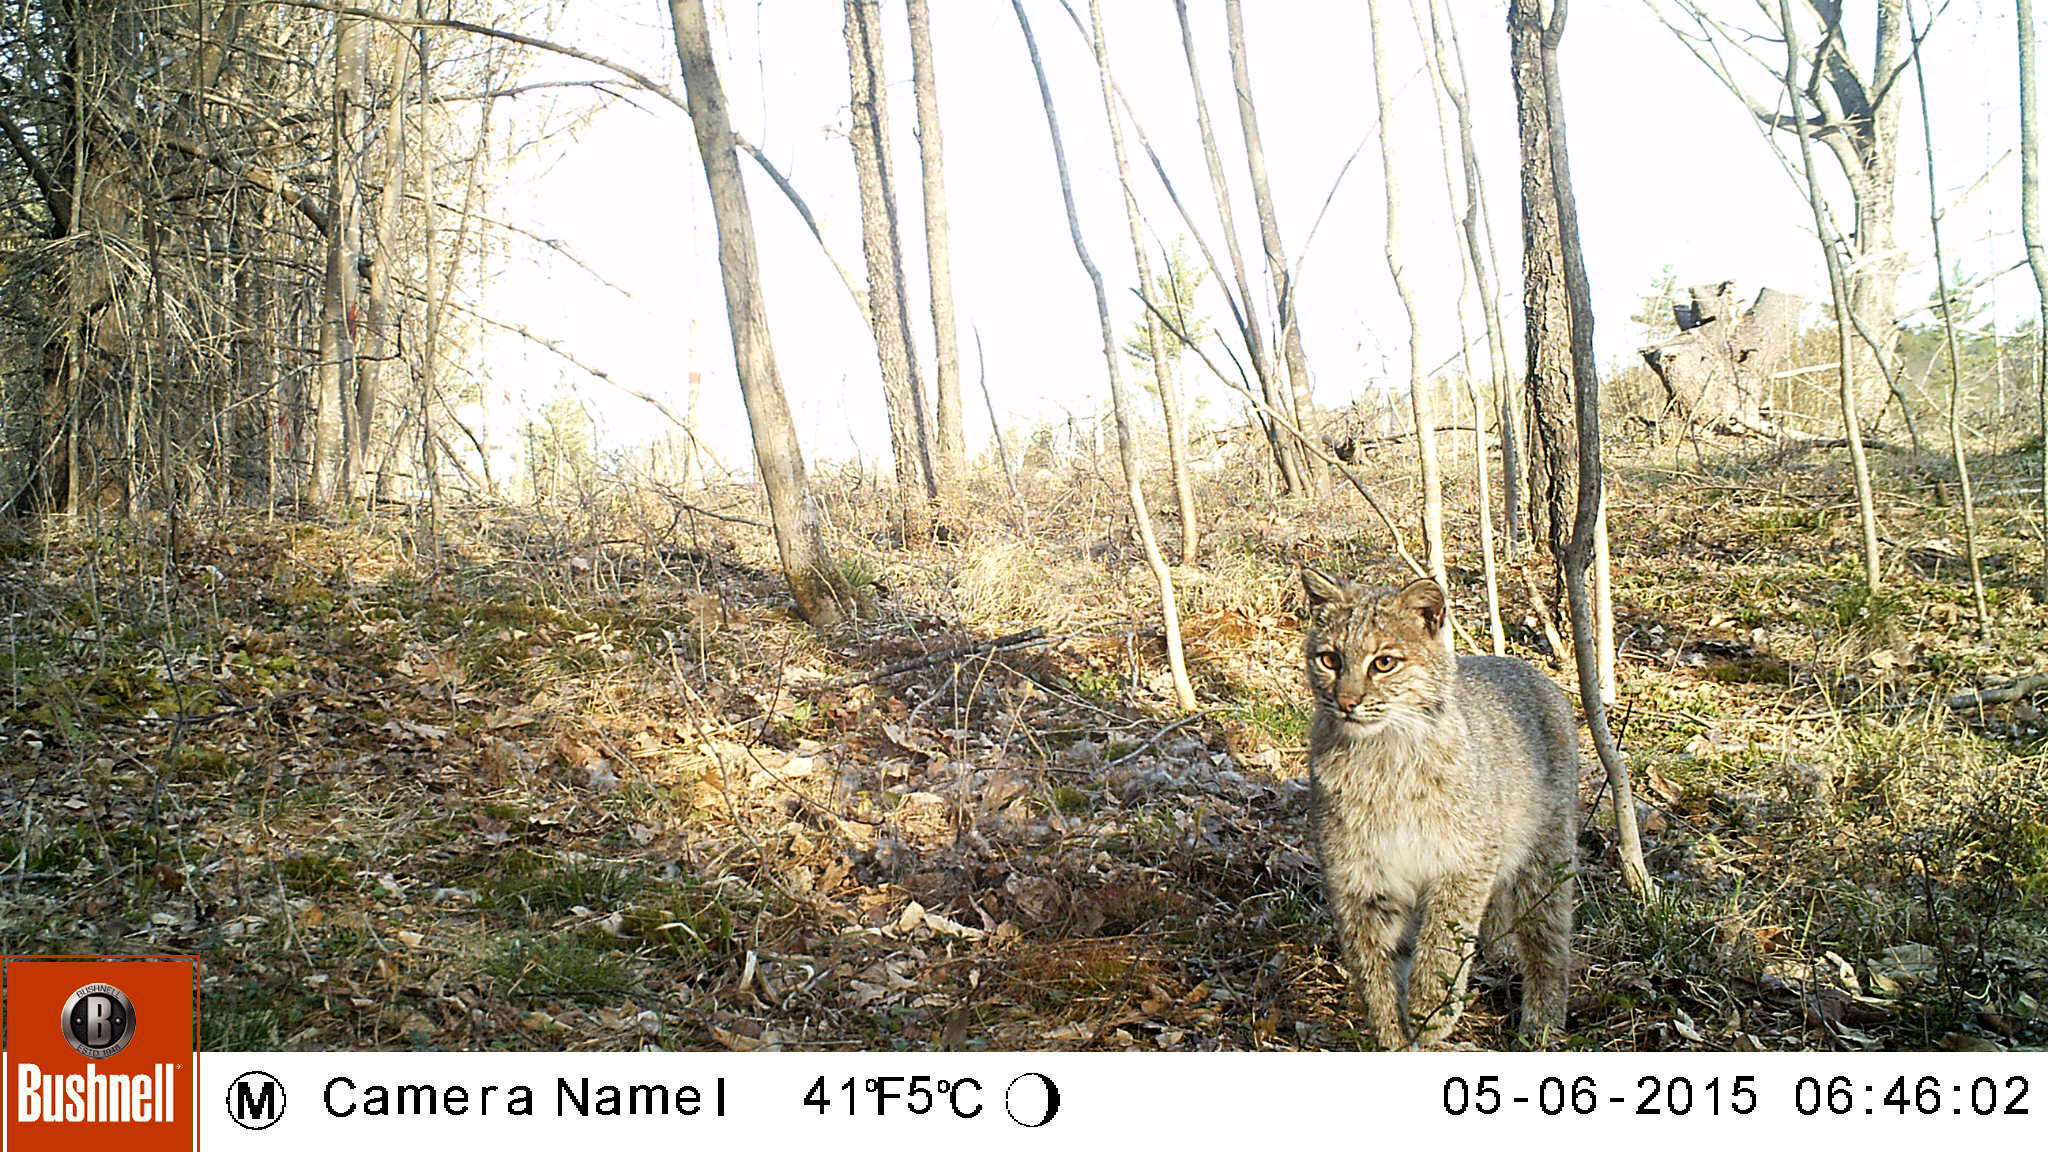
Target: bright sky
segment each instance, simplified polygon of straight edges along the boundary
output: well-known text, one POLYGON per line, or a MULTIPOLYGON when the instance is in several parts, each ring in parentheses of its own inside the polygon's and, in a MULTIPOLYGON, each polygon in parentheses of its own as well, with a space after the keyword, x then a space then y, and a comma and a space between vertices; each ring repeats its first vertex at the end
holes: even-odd
MULTIPOLYGON (((1629 319, 1649 283, 1669 264, 1681 285, 1734 278, 1745 297, 1766 284, 1825 301, 1826 282, 1805 203, 1743 111, 1638 0, 1577 0, 1562 50, 1569 133, 1603 366, 1631 363, 1641 333, 1629 319)), ((683 406, 689 364, 701 371, 704 432, 730 464, 749 462, 704 186, 686 118, 646 96, 600 112, 571 136, 533 150, 494 210, 572 250, 631 296, 602 285, 563 259, 511 263, 488 291, 488 308, 556 339, 627 385, 683 406)), ((935 0, 932 4, 970 449, 988 438, 973 352, 975 326, 988 349, 987 383, 1006 428, 1093 411, 1107 394, 1091 289, 1070 244, 1043 114, 1015 18, 1006 0, 935 0)), ((1340 170, 1376 120, 1364 5, 1246 3, 1252 82, 1287 255, 1301 262, 1300 320, 1320 404, 1341 405, 1375 387, 1406 387, 1406 325, 1385 264, 1383 191, 1377 138, 1352 163, 1305 258, 1304 241, 1340 170)), ((714 7, 715 34, 736 129, 762 146, 810 201, 840 262, 861 275, 859 216, 845 123, 848 87, 840 5, 829 0, 730 0, 714 7)), ((777 357, 809 459, 885 461, 887 442, 872 337, 842 284, 782 195, 744 158, 777 357)), ((1970 277, 2018 262, 2015 65, 2010 5, 1952 0, 1927 46, 1947 249, 1970 277)), ((1426 366, 1457 353, 1457 268, 1434 111, 1407 0, 1380 1, 1391 15, 1407 256, 1419 279, 1426 366)), ((1090 253, 1107 277, 1120 331, 1137 313, 1134 266, 1092 58, 1057 3, 1026 0, 1056 100, 1090 253)), ((1119 80, 1219 259, 1223 259, 1171 0, 1117 0, 1105 5, 1110 53, 1119 80)), ((1512 339, 1519 335, 1519 241, 1514 110, 1500 0, 1456 0, 1512 339)), ((887 75, 906 271, 931 372, 914 109, 903 3, 883 0, 887 75)), ((569 378, 615 447, 661 434, 661 416, 537 350, 494 339, 485 372, 502 392, 540 404, 569 378)), ((666 5, 655 0, 577 0, 553 35, 665 77, 675 72, 666 5)), ((1231 89, 1220 3, 1191 3, 1202 74, 1248 261, 1261 251, 1231 89)), ((1908 306, 1926 299, 1933 283, 1917 104, 1909 91, 1901 153, 1898 238, 1911 268, 1899 296, 1908 306)), ((1185 229, 1130 139, 1142 208, 1168 243, 1185 229)), ((589 108, 587 91, 521 98, 520 124, 559 123, 589 108)), ((2007 317, 2031 310, 2032 286, 2020 272, 1986 287, 2007 317)), ((1219 331, 1230 326, 1214 287, 1199 303, 1219 331)), ((1234 405, 1220 386, 1197 383, 1219 417, 1234 405)), ((548 77, 592 76, 584 65, 543 62, 548 77)), ((1868 28, 1851 28, 1851 43, 1868 59, 1868 28)))

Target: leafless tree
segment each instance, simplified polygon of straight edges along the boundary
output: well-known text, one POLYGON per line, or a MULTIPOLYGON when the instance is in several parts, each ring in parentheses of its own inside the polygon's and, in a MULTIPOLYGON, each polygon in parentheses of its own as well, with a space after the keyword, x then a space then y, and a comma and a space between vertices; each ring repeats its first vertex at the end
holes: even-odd
MULTIPOLYGON (((1942 211, 1936 174, 1934 144, 1935 128, 1929 112, 1926 78, 1920 52, 1914 51, 1912 57, 1923 129, 1924 160, 1929 192, 1928 210, 1937 277, 1938 309, 1942 323, 1950 375, 1947 403, 1947 421, 1952 463, 1955 468, 1963 518, 1966 555, 1979 637, 1988 637, 1991 625, 1979 554, 1978 524, 1969 464, 1963 441, 1961 403, 1963 380, 1951 289, 1942 238, 1942 211)), ((1910 26, 1916 22, 1909 7, 1907 14, 1910 26)))
MULTIPOLYGON (((1428 569, 1439 584, 1449 588, 1444 556, 1442 488, 1437 455, 1436 422, 1421 354, 1422 325, 1406 263, 1400 171, 1390 131, 1380 132, 1386 211, 1385 255, 1408 321, 1409 392, 1417 444, 1423 500, 1423 530, 1428 569)), ((1372 0, 1368 7, 1375 96, 1381 125, 1395 124, 1393 81, 1387 61, 1386 45, 1387 31, 1381 16, 1381 0, 1372 0)))
POLYGON ((930 43, 928 0, 908 0, 907 6, 923 187, 924 211, 934 333, 936 400, 936 460, 940 487, 954 483, 964 473, 966 465, 958 344, 952 283, 949 228, 943 164, 943 137, 940 123, 935 60, 930 43))
MULTIPOLYGON (((1288 262, 1267 173, 1263 144, 1253 94, 1240 0, 1225 0, 1225 14, 1234 88, 1255 209, 1258 216, 1264 255, 1273 284, 1278 332, 1276 343, 1286 369, 1288 411, 1297 425, 1313 436, 1316 425, 1311 377, 1301 335, 1294 273, 1288 262)), ((1302 455, 1298 464, 1304 480, 1311 488, 1320 487, 1323 470, 1302 455)))
POLYGON ((2020 106, 2020 162, 2022 234, 2028 263, 2037 289, 2036 374, 2039 426, 2041 434, 2040 487, 2041 534, 2043 543, 2043 592, 2048 596, 2048 242, 2044 242, 2040 208, 2040 158, 2037 73, 2037 32, 2034 22, 2032 0, 2015 0, 2018 29, 2018 75, 2020 106))
MULTIPOLYGON (((1505 655, 1506 643, 1500 608, 1496 542, 1491 500, 1492 489, 1486 441, 1487 407, 1482 401, 1471 354, 1472 344, 1467 324, 1467 303, 1474 280, 1485 283, 1484 274, 1474 275, 1482 255, 1474 240, 1469 186, 1465 190, 1463 205, 1458 176, 1460 151, 1448 139, 1452 128, 1443 106, 1448 85, 1442 67, 1443 47, 1413 0, 1409 9, 1432 81, 1432 99, 1437 121, 1447 204, 1450 208, 1452 244, 1460 253, 1460 275, 1455 311, 1461 373, 1472 413, 1472 461, 1478 517, 1483 581, 1489 638, 1494 655, 1505 655)), ((1503 370, 1495 361, 1491 375, 1497 382, 1503 370)))
POLYGON ((894 464, 898 501, 905 537, 915 542, 929 538, 932 530, 931 503, 937 495, 923 385, 917 367, 915 343, 910 333, 902 266, 900 233, 893 187, 878 0, 844 0, 844 26, 851 90, 851 141, 860 190, 870 326, 877 344, 894 464))
POLYGON ((1622 867, 1632 890, 1647 898, 1656 887, 1644 862, 1628 769, 1611 733, 1599 681, 1594 604, 1589 581, 1603 487, 1598 376, 1594 359, 1591 297, 1580 248, 1568 160, 1561 73, 1556 59, 1567 13, 1567 0, 1511 0, 1509 11, 1511 66, 1517 99, 1523 202, 1525 337, 1534 483, 1531 510, 1556 562, 1564 584, 1571 619, 1573 660, 1588 727, 1608 778, 1622 867))
MULTIPOLYGON (((1171 572, 1158 545, 1143 491, 1142 474, 1130 428, 1120 365, 1121 355, 1110 315, 1103 276, 1089 255, 1080 226, 1055 108, 1037 45, 1020 0, 1012 0, 1036 77, 1050 135, 1069 228, 1076 255, 1090 279, 1095 298, 1117 436, 1118 453, 1135 531, 1161 595, 1162 624, 1170 674, 1180 708, 1192 711, 1198 704, 1186 671, 1175 591, 1171 572)), ((1101 38, 1099 5, 1091 2, 1096 55, 1105 107, 1113 108, 1113 96, 1101 38)))
MULTIPOLYGON (((1145 318, 1146 348, 1167 423, 1169 460, 1182 522, 1181 563, 1193 564, 1197 557, 1199 528, 1186 459, 1187 447, 1173 370, 1172 339, 1157 316, 1148 313, 1145 318)), ((1123 136, 1122 117, 1117 104, 1106 41, 1095 5, 1091 4, 1091 33, 1101 79, 1111 139, 1140 285, 1148 292, 1156 283, 1123 136)))
POLYGON ((1880 0, 1864 5, 1844 5, 1838 0, 1809 0, 1796 14, 1792 5, 1755 5, 1767 26, 1759 31, 1732 25, 1729 8, 1693 0, 1670 0, 1681 14, 1662 12, 1660 0, 1650 0, 1664 15, 1666 24, 1765 129, 1806 137, 1828 149, 1849 185, 1854 204, 1854 224, 1848 244, 1847 316, 1859 337, 1852 366, 1859 407, 1871 411, 1889 386, 1910 421, 1894 372, 1897 321, 1896 286, 1902 267, 1894 242, 1898 138, 1902 99, 1898 86, 1907 63, 1905 0, 1880 0), (1790 41, 1812 45, 1802 52, 1801 69, 1812 81, 1786 94, 1794 96, 1789 110, 1776 99, 1781 68, 1765 56, 1765 45, 1790 41), (1850 45, 1845 20, 1867 13, 1875 16, 1868 58, 1860 61, 1850 45), (1759 82, 1760 95, 1743 76, 1745 71, 1759 82))
MULTIPOLYGON (((1265 407, 1291 416, 1291 406, 1278 388, 1238 239, 1228 186, 1207 107, 1185 0, 1174 0, 1193 94, 1195 112, 1227 253, 1236 290, 1232 300, 1233 319, 1239 328, 1265 407)), ((1297 493, 1303 490, 1301 451, 1270 418, 1260 418, 1275 460, 1284 492, 1297 493)), ((1224 283, 1222 270, 1212 265, 1211 271, 1220 285, 1224 283)), ((1210 249, 1202 245, 1206 257, 1210 249)))
POLYGON ((674 38, 717 227, 720 266, 734 342, 735 362, 784 573, 801 616, 820 628, 839 625, 856 602, 845 578, 824 544, 791 414, 777 373, 760 280, 750 209, 740 175, 725 97, 716 69, 702 0, 669 0, 674 38))
MULTIPOLYGON (((1793 116, 1793 122, 1809 202, 1827 270, 1836 315, 1837 365, 1845 436, 1852 463, 1858 505, 1865 586, 1873 593, 1881 586, 1881 572, 1877 519, 1861 425, 1861 399, 1856 381, 1850 333, 1856 317, 1855 304, 1845 273, 1843 259, 1824 201, 1812 150, 1813 127, 1804 116, 1793 116)), ((1786 59, 1781 79, 1786 93, 1797 104, 1803 92, 1817 86, 1829 56, 1810 62, 1800 53, 1798 27, 1793 23, 1788 0, 1779 0, 1781 28, 1785 35, 1786 59), (1805 69, 1810 79, 1802 85, 1801 71, 1805 69)))
POLYGON ((1498 412, 1500 445, 1502 450, 1503 504, 1507 555, 1513 561, 1523 537, 1522 490, 1524 478, 1520 404, 1509 382, 1509 360, 1495 285, 1499 283, 1495 250, 1486 204, 1483 175, 1473 134, 1464 62, 1452 12, 1445 0, 1429 0, 1431 54, 1436 74, 1454 110, 1465 191, 1465 209, 1460 221, 1487 333, 1492 387, 1498 412))

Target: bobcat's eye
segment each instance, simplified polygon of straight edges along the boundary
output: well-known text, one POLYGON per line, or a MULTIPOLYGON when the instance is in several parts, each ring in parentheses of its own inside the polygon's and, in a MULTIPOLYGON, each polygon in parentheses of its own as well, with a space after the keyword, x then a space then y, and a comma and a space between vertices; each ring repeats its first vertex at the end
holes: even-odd
POLYGON ((1318 654, 1316 658, 1318 664, 1325 669, 1332 672, 1337 672, 1341 670, 1343 661, 1340 655, 1333 651, 1325 651, 1318 654))
POLYGON ((1393 671, 1400 663, 1399 657, 1384 653, 1375 657, 1371 663, 1371 669, 1378 674, 1383 674, 1393 671))

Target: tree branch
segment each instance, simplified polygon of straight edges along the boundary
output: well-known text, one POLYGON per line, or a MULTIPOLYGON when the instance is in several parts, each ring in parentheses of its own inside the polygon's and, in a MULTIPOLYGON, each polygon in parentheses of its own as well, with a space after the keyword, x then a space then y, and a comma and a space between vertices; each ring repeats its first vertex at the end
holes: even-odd
POLYGON ((50 235, 53 239, 62 237, 71 217, 71 203, 69 195, 52 177, 35 152, 22 129, 7 113, 5 107, 0 107, 0 132, 4 134, 28 170, 52 215, 53 223, 50 235))
POLYGON ((1387 529, 1396 554, 1418 578, 1431 575, 1407 549, 1397 525, 1373 493, 1346 464, 1314 442, 1286 416, 1275 411, 1249 388, 1229 378, 1201 348, 1190 339, 1186 332, 1140 290, 1132 289, 1133 293, 1150 312, 1187 348, 1196 354, 1220 382, 1243 397, 1260 413, 1297 439, 1306 451, 1337 469, 1360 494, 1387 529))
POLYGON ((769 159, 762 150, 746 138, 735 132, 733 138, 734 144, 752 158, 791 203, 816 240, 820 249, 837 272, 861 315, 867 317, 869 310, 867 294, 835 255, 823 236, 822 231, 808 205, 789 180, 769 159))
POLYGON ((205 144, 157 127, 146 133, 136 122, 107 102, 100 102, 95 107, 95 113, 104 116, 119 132, 138 140, 156 139, 167 148, 212 165, 254 188, 272 193, 309 220, 324 235, 331 228, 329 209, 289 178, 269 170, 244 163, 205 144))
POLYGON ((689 113, 688 103, 667 85, 633 68, 592 52, 530 35, 454 19, 415 18, 319 0, 275 0, 280 6, 332 13, 404 28, 451 30, 505 41, 589 63, 618 75, 677 108, 687 117, 689 113))

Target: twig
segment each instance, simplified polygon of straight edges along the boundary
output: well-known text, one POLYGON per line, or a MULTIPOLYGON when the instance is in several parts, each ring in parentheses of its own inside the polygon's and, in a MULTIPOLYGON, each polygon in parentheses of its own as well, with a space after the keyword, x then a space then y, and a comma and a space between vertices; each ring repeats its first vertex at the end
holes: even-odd
POLYGON ((702 507, 676 498, 672 496, 665 497, 671 505, 680 510, 702 515, 725 522, 740 524, 766 530, 770 526, 753 519, 729 514, 702 507))
POLYGON ((1948 708, 1959 711, 1978 710, 2024 698, 2043 688, 2048 686, 2048 671, 2023 677, 2005 684, 1950 696, 1945 702, 1948 708))
POLYGON ((965 643, 895 663, 867 675, 834 683, 831 687, 840 688, 875 681, 973 654, 1001 652, 1053 642, 1047 638, 1043 626, 1028 629, 987 640, 965 643))
POLYGON ((1203 709, 1187 715, 1165 726, 1134 750, 1123 755, 1103 766, 1105 769, 1116 767, 1145 754, 1155 748, 1170 734, 1210 714, 1211 709, 1203 709))
POLYGON ((256 703, 222 709, 202 714, 175 713, 168 716, 145 716, 123 717, 116 713, 94 710, 94 715, 101 718, 126 720, 133 723, 175 725, 181 727, 203 725, 231 716, 268 710, 293 699, 310 695, 310 690, 295 690, 285 692, 256 703))

